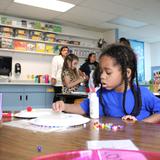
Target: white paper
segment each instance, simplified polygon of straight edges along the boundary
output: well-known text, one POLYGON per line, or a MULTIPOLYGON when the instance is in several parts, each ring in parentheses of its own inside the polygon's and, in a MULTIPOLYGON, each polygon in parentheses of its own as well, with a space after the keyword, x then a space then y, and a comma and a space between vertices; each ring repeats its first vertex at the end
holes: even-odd
POLYGON ((76 114, 59 113, 56 113, 51 115, 45 116, 47 115, 39 117, 35 119, 30 120, 30 123, 34 125, 40 126, 53 127, 68 127, 81 125, 86 123, 90 121, 90 119, 86 117, 76 114))
POLYGON ((128 140, 101 140, 99 141, 95 140, 91 141, 87 141, 88 150, 89 149, 100 149, 104 148, 113 149, 119 149, 134 150, 139 150, 136 146, 131 140, 127 139, 128 140))
POLYGON ((3 123, 3 125, 13 127, 24 129, 25 129, 35 132, 43 132, 45 133, 54 132, 69 131, 75 129, 73 130, 78 129, 80 128, 76 127, 69 127, 71 128, 67 127, 54 127, 56 128, 42 127, 36 126, 29 123, 29 120, 17 120, 19 121, 15 121, 7 122, 3 123))
POLYGON ((46 114, 46 116, 54 114, 54 111, 50 108, 41 108, 37 109, 32 109, 32 111, 28 112, 27 110, 23 110, 15 114, 14 113, 14 117, 23 118, 34 118, 42 116, 45 116, 46 114))
POLYGON ((85 124, 90 121, 90 119, 86 117, 84 117, 80 115, 74 114, 61 113, 57 113, 51 112, 53 113, 49 115, 44 114, 44 116, 42 115, 39 117, 34 119, 28 120, 27 119, 11 121, 12 122, 6 122, 2 124, 4 125, 25 129, 34 131, 45 132, 60 131, 68 129, 72 129, 78 126, 85 124))

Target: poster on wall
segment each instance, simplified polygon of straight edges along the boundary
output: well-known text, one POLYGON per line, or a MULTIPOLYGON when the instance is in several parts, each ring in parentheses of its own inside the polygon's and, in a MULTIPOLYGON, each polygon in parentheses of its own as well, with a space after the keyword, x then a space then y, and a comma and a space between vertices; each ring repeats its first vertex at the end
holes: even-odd
POLYGON ((160 80, 160 66, 152 66, 151 69, 151 79, 155 82, 153 83, 158 83, 160 80))

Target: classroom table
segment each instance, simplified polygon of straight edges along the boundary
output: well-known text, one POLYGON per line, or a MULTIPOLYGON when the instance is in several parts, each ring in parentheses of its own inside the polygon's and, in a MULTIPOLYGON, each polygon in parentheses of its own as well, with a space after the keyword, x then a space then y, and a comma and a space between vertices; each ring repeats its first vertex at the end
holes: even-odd
POLYGON ((29 160, 37 156, 63 151, 80 150, 87 149, 87 140, 114 140, 129 139, 133 141, 133 142, 140 150, 160 152, 160 124, 151 124, 142 122, 130 123, 124 123, 121 119, 111 118, 104 118, 99 120, 102 122, 108 123, 112 122, 113 124, 122 125, 124 126, 124 130, 119 130, 115 132, 113 131, 109 131, 102 129, 97 130, 93 129, 93 125, 96 120, 92 120, 84 126, 75 127, 73 128, 58 132, 45 133, 29 131, 30 130, 20 129, 16 128, 2 125, 0 128, 0 160, 29 160), (39 145, 43 147, 41 152, 37 152, 37 146, 39 145))
POLYGON ((83 99, 88 97, 88 94, 85 92, 74 92, 76 93, 72 92, 74 93, 58 93, 55 95, 61 99, 62 99, 66 102, 64 103, 70 103, 70 104, 75 102, 75 100, 79 99, 83 99))
POLYGON ((153 93, 156 97, 160 98, 160 93, 159 92, 155 92, 153 93))

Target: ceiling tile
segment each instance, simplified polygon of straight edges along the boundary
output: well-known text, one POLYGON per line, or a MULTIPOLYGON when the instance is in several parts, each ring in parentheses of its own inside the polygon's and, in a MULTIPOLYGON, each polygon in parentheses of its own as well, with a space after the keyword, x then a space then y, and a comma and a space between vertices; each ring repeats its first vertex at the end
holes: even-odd
POLYGON ((83 2, 84 1, 86 0, 62 0, 62 1, 70 3, 77 5, 83 2))
POLYGON ((102 32, 108 29, 113 29, 118 28, 121 35, 139 40, 142 40, 150 42, 156 41, 160 41, 160 35, 159 37, 160 31, 160 22, 159 18, 160 12, 160 0, 61 0, 70 3, 76 4, 76 6, 68 11, 64 13, 51 11, 43 9, 32 7, 19 5, 14 3, 13 0, 0 0, 0 13, 6 15, 21 17, 30 19, 34 19, 51 22, 59 22, 59 23, 77 27, 82 27, 89 30, 96 30, 102 32), (118 17, 122 17, 130 19, 144 22, 148 24, 147 28, 139 28, 135 29, 123 26, 110 24, 107 21, 118 17))
POLYGON ((155 8, 153 7, 159 6, 160 8, 160 1, 158 0, 110 0, 113 2, 117 4, 119 4, 123 5, 127 7, 131 7, 131 8, 143 10, 141 9, 147 9, 149 12, 150 8, 155 8))
POLYGON ((132 11, 134 10, 130 7, 127 7, 124 5, 112 2, 111 0, 99 0, 101 1, 93 0, 87 0, 84 2, 79 6, 84 6, 89 8, 93 10, 94 13, 95 10, 100 11, 101 11, 113 14, 120 15, 124 15, 128 12, 132 11))
POLYGON ((10 15, 15 16, 27 18, 36 19, 47 21, 49 21, 53 19, 55 17, 63 13, 59 12, 53 11, 48 10, 35 7, 31 7, 26 5, 14 4, 11 5, 11 6, 6 9, 5 13, 10 15))
POLYGON ((103 23, 116 17, 117 17, 116 15, 103 12, 94 10, 94 12, 92 9, 84 7, 76 7, 72 9, 65 14, 64 14, 60 16, 57 17, 63 20, 66 20, 76 22, 80 24, 86 24, 92 26, 94 24, 98 25, 98 24, 103 22, 103 23))
POLYGON ((0 11, 3 12, 4 12, 6 8, 10 5, 11 5, 13 0, 0 0, 0 11))

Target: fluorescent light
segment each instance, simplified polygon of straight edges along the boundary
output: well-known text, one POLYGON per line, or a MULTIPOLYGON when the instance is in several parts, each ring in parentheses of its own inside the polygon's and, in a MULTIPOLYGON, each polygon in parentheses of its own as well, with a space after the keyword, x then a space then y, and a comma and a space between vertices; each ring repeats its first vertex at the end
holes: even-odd
POLYGON ((70 3, 64 2, 57 0, 14 0, 15 3, 25 4, 26 5, 37 7, 46 9, 51 10, 62 12, 65 12, 75 6, 75 5, 70 3))
POLYGON ((106 22, 109 23, 120 25, 131 27, 136 28, 143 27, 149 24, 143 22, 134 20, 121 17, 114 19, 106 22))

